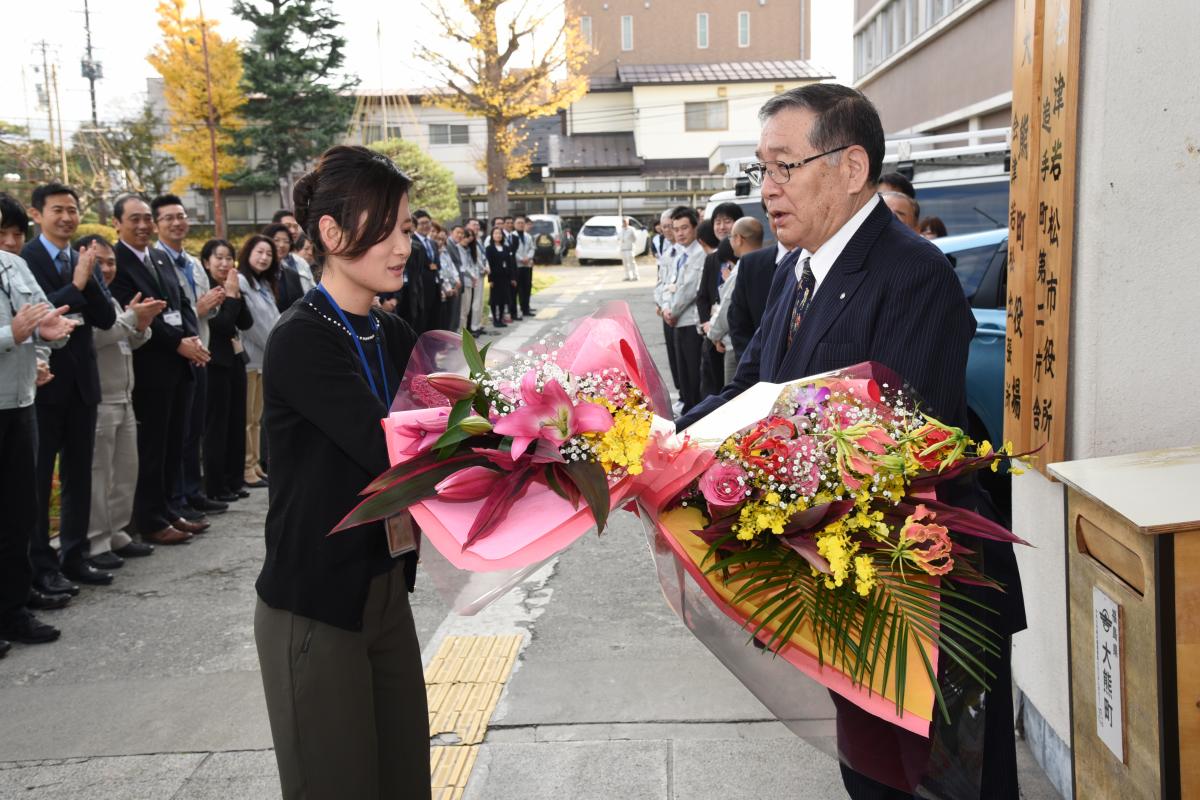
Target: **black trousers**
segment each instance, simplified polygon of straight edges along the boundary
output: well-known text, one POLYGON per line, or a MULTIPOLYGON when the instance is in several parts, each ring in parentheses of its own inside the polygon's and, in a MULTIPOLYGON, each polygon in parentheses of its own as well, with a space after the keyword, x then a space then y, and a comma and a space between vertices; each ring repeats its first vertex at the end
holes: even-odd
POLYGON ((701 401, 702 397, 700 390, 701 374, 701 354, 703 337, 696 329, 694 323, 674 327, 674 341, 679 384, 679 392, 685 413, 701 401))
POLYGON ((170 507, 170 498, 181 468, 187 401, 194 385, 189 372, 180 370, 174 382, 167 376, 155 375, 159 380, 142 380, 147 371, 138 372, 132 398, 138 426, 139 473, 135 491, 133 521, 139 533, 152 533, 163 529, 178 517, 170 507))
POLYGON ((516 307, 511 284, 512 276, 507 268, 502 271, 493 271, 491 278, 491 284, 489 292, 489 304, 491 308, 494 320, 499 320, 507 310, 510 314, 515 315, 516 307))
MULTIPOLYGON (((1011 655, 1011 636, 1004 636, 999 657, 989 656, 984 661, 995 673, 985 700, 984 740, 979 800, 1015 800, 1019 799, 1012 698, 1011 655)), ((917 752, 928 747, 928 741, 874 718, 864 720, 867 714, 849 702, 831 694, 838 709, 839 747, 844 750, 846 744, 842 739, 842 725, 850 719, 857 729, 879 731, 880 737, 875 741, 860 741, 855 743, 856 748, 867 757, 886 758, 896 755, 897 751, 917 752)), ((841 764, 843 783, 851 800, 909 800, 913 795, 876 781, 841 764)))
POLYGON ((675 348, 675 338, 674 334, 675 330, 663 320, 662 324, 665 346, 667 351, 669 366, 672 382, 678 393, 680 390, 680 383, 677 364, 677 358, 675 348))
POLYGON ((21 609, 27 601, 34 574, 30 556, 30 543, 37 531, 39 509, 36 474, 37 425, 35 407, 31 405, 21 408, 0 410, 0 488, 0 506, 3 510, 3 517, 0 521, 0 619, 21 609))
POLYGON ((208 367, 193 367, 191 369, 193 380, 193 390, 188 397, 184 415, 185 420, 181 467, 179 477, 173 494, 174 504, 178 505, 190 498, 203 494, 202 469, 202 447, 206 418, 208 367))
POLYGON ((531 265, 530 267, 518 267, 517 271, 517 294, 521 310, 524 315, 530 313, 530 302, 532 287, 532 275, 533 269, 531 265))
POLYGON ((217 366, 210 363, 208 367, 206 412, 203 448, 205 489, 209 497, 237 491, 242 487, 244 478, 246 407, 246 368, 239 360, 232 366, 217 366))
POLYGON ((701 367, 700 394, 701 399, 719 393, 725 384, 724 354, 717 352, 713 343, 707 336, 702 336, 701 367))
POLYGON ((39 513, 37 532, 31 545, 31 555, 35 571, 39 575, 59 570, 60 562, 76 561, 85 557, 90 549, 87 538, 91 505, 92 465, 97 417, 97 405, 85 403, 72 392, 72 399, 64 404, 36 403, 38 437, 37 486, 39 513), (56 456, 60 482, 60 519, 59 552, 57 556, 50 544, 49 508, 56 456))

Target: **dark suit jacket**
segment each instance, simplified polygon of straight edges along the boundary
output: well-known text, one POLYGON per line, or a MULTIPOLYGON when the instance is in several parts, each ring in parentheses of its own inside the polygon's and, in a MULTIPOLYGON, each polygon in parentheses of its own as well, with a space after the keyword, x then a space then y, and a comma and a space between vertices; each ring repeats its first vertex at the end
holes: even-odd
MULTIPOLYGON (((109 329, 115 322, 116 314, 104 290, 94 277, 90 278, 81 293, 69 279, 64 279, 39 238, 27 243, 21 253, 50 303, 55 308, 67 305, 71 314, 81 314, 84 322, 72 332, 66 345, 51 351, 50 367, 56 379, 37 390, 37 403, 66 404, 76 392, 84 404, 92 405, 100 403, 100 387, 92 331, 93 326, 103 330, 109 329)), ((72 266, 78 263, 79 253, 73 249, 69 249, 72 266)))
POLYGON ((298 273, 286 268, 280 268, 278 283, 278 289, 276 293, 276 306, 281 313, 287 310, 294 304, 303 297, 305 293, 298 273))
MULTIPOLYGON (((819 287, 791 348, 786 345, 796 279, 793 269, 776 269, 761 325, 741 358, 733 381, 719 394, 707 398, 677 421, 681 430, 759 382, 780 383, 870 360, 882 363, 903 377, 923 401, 925 411, 944 422, 962 427, 967 423, 965 388, 966 361, 976 324, 959 282, 942 252, 906 227, 880 202, 852 237, 819 287)), ((1024 628, 1024 612, 1019 578, 1011 545, 984 540, 981 546, 987 574, 1008 587, 1002 597, 987 589, 988 603, 1002 614, 998 626, 1011 632, 1024 628)), ((975 509, 979 504, 974 479, 938 488, 940 500, 975 509)), ((740 270, 735 292, 743 285, 740 270)))
POLYGON ((116 246, 117 273, 110 287, 112 294, 123 306, 128 304, 136 294, 141 293, 143 299, 154 298, 167 300, 167 308, 151 322, 152 335, 149 341, 134 352, 135 379, 139 385, 170 383, 190 377, 189 362, 177 353, 177 349, 183 338, 198 335, 194 325, 195 314, 183 314, 183 330, 168 324, 163 318, 166 313, 173 310, 183 312, 185 303, 190 310, 190 303, 181 289, 176 271, 168 255, 157 248, 148 248, 149 257, 157 269, 157 280, 132 250, 121 241, 116 246))
POLYGON ((729 303, 728 321, 735 354, 739 359, 746 350, 760 324, 765 311, 776 265, 777 249, 775 244, 744 255, 739 262, 737 279, 729 303))
POLYGON ((711 317, 712 306, 717 303, 719 298, 718 294, 721 264, 718 252, 714 251, 706 256, 703 267, 702 275, 696 298, 696 304, 700 322, 708 322, 711 317))
POLYGON ((395 313, 407 322, 417 334, 437 328, 441 301, 439 274, 439 269, 436 262, 431 263, 423 246, 414 236, 413 243, 405 268, 405 285, 402 291, 393 295, 398 301, 395 313))

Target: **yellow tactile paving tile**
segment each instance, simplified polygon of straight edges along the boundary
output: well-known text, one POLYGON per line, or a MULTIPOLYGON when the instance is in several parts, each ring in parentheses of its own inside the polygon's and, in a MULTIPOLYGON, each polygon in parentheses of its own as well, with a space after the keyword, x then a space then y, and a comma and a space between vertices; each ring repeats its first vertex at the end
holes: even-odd
POLYGON ((457 737, 458 744, 431 746, 431 786, 435 800, 458 800, 463 793, 488 726, 521 647, 524 636, 518 634, 507 636, 453 636, 445 638, 426 670, 426 684, 431 738, 450 733, 457 737))

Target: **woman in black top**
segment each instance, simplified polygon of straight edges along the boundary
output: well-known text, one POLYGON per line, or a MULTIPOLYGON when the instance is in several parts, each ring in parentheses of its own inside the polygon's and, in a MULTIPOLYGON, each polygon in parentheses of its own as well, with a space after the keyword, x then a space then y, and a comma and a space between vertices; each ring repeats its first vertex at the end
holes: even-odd
POLYGON ((512 295, 516 285, 516 268, 515 251, 507 242, 507 238, 503 229, 495 226, 491 232, 490 239, 485 251, 490 273, 491 285, 489 295, 489 301, 493 317, 493 324, 497 327, 506 327, 511 318, 506 316, 505 309, 511 305, 512 295))
POLYGON ((299 180, 294 191, 296 217, 325 259, 321 283, 283 314, 271 334, 264 359, 264 423, 272 455, 265 563, 257 583, 256 638, 284 798, 429 798, 430 790, 427 709, 419 646, 407 597, 415 578, 416 556, 397 539, 392 550, 384 523, 367 524, 330 536, 329 531, 359 502, 359 491, 389 466, 382 424, 415 342, 413 330, 400 318, 371 307, 376 294, 401 290, 410 241, 398 222, 407 217, 409 180, 386 157, 361 147, 336 146, 325 153, 314 170, 299 180))
POLYGON ((244 351, 238 333, 250 329, 254 323, 249 309, 241 295, 235 263, 235 251, 232 244, 222 239, 210 239, 201 249, 201 260, 208 273, 211 287, 223 286, 226 298, 216 316, 209 320, 211 359, 207 367, 207 396, 204 441, 205 476, 207 496, 222 502, 232 502, 249 495, 242 489, 246 439, 245 432, 247 383, 244 351))

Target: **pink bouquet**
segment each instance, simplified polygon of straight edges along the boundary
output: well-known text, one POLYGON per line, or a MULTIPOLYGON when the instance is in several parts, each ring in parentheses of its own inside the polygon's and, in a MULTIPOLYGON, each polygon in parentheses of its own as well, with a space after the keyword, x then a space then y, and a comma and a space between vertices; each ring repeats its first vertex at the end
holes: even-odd
POLYGON ((490 353, 464 331, 462 338, 448 333, 424 334, 418 343, 390 415, 383 422, 392 467, 364 490, 365 499, 343 519, 334 532, 408 511, 424 536, 450 564, 462 571, 519 573, 556 554, 592 527, 603 531, 610 511, 627 500, 643 470, 643 458, 656 424, 655 411, 669 409, 668 396, 625 303, 611 303, 524 352, 515 355, 490 353), (519 500, 520 514, 511 513, 519 500))

